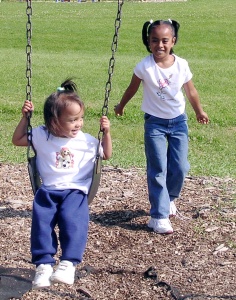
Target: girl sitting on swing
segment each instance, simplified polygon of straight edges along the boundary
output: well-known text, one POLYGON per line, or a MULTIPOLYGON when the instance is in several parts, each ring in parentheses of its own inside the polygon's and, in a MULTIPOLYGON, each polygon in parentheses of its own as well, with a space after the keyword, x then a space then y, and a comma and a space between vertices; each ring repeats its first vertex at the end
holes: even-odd
MULTIPOLYGON (((53 93, 46 100, 44 106, 44 125, 32 129, 32 142, 37 154, 37 165, 43 184, 36 193, 33 204, 31 235, 31 243, 32 263, 36 265, 36 273, 32 285, 33 289, 45 288, 50 286, 52 282, 59 282, 73 285, 76 265, 81 262, 86 245, 88 232, 89 214, 87 195, 91 184, 94 162, 97 150, 98 140, 92 136, 81 131, 84 122, 83 118, 85 109, 84 105, 77 93, 76 85, 72 80, 68 79, 53 93), (58 242, 55 227, 58 223, 61 251, 60 262, 54 273, 53 271, 55 261, 54 256, 57 252, 58 242)), ((33 112, 34 108, 32 101, 26 100, 22 109, 22 117, 14 132, 12 141, 15 146, 28 146, 27 127, 29 113, 33 112)), ((112 144, 110 132, 110 122, 106 116, 101 116, 100 125, 103 132, 101 156, 106 160, 112 156, 112 144)))

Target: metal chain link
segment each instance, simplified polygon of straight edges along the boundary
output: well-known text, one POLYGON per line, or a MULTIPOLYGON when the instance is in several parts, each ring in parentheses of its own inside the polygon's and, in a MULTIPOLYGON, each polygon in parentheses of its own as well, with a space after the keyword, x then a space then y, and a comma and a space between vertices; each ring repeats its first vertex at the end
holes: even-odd
MULTIPOLYGON (((31 41, 32 33, 32 25, 31 21, 32 13, 32 5, 31 0, 27 0, 27 4, 26 13, 27 15, 26 32, 27 43, 26 48, 26 77, 27 81, 26 88, 26 100, 27 100, 31 101, 32 97, 32 87, 31 83, 32 73, 32 63, 31 59, 32 51, 31 41)), ((32 114, 33 113, 29 113, 27 118, 28 118, 27 134, 28 136, 28 143, 27 156, 29 160, 30 155, 30 151, 32 147, 32 127, 30 121, 32 114)))
MULTIPOLYGON (((105 86, 105 98, 104 103, 102 109, 102 114, 103 116, 107 116, 108 112, 108 105, 112 84, 112 76, 114 72, 115 60, 115 52, 117 51, 118 43, 118 37, 119 31, 121 24, 121 19, 122 7, 124 3, 124 0, 118 0, 118 6, 117 15, 114 26, 115 26, 115 31, 111 47, 112 55, 109 62, 108 73, 108 79, 105 86)), ((100 126, 100 130, 98 134, 98 138, 100 141, 103 131, 100 126)))
POLYGON ((32 73, 32 69, 31 64, 32 64, 31 60, 32 48, 31 44, 32 30, 32 25, 31 21, 32 11, 31 0, 27 0, 27 5, 26 12, 28 19, 26 25, 26 36, 27 40, 26 51, 27 60, 26 61, 26 76, 27 80, 26 91, 26 100, 27 100, 31 101, 32 95, 32 88, 31 83, 32 73))

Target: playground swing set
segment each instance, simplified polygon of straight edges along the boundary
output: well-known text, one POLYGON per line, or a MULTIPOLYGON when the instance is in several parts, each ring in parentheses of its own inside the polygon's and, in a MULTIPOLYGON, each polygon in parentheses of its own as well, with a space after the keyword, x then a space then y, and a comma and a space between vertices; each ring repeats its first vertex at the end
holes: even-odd
MULTIPOLYGON (((108 114, 108 106, 109 98, 111 90, 111 82, 112 76, 114 72, 115 60, 115 52, 117 51, 118 43, 118 37, 119 29, 121 25, 121 19, 122 7, 125 0, 118 0, 118 8, 114 26, 115 26, 115 32, 113 38, 111 47, 112 55, 109 61, 108 74, 108 79, 105 86, 105 97, 102 109, 102 115, 105 116, 108 114)), ((32 140, 32 129, 31 120, 32 114, 29 114, 27 120, 28 118, 27 132, 28 142, 27 153, 28 171, 32 189, 33 193, 35 194, 42 184, 42 180, 38 171, 37 164, 37 153, 34 147, 32 140)), ((27 42, 26 49, 26 77, 27 81, 26 88, 26 100, 32 101, 32 86, 31 82, 32 76, 32 47, 31 43, 32 33, 32 0, 26 0, 27 4, 26 12, 27 16, 26 31, 27 42)), ((99 141, 96 155, 94 163, 92 181, 88 195, 88 204, 91 204, 98 190, 100 183, 101 178, 102 162, 102 158, 100 155, 100 150, 103 133, 101 126, 98 133, 98 139, 99 141)))

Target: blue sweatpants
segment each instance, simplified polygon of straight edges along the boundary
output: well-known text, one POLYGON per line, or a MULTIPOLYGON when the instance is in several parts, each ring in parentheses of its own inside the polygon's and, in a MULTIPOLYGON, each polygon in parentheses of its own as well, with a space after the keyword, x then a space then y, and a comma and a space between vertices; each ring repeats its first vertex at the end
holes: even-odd
POLYGON ((67 260, 71 262, 75 265, 81 262, 86 246, 88 233, 89 213, 88 203, 86 194, 79 190, 48 190, 42 187, 36 193, 33 205, 33 209, 31 233, 31 243, 32 263, 37 266, 41 264, 49 264, 54 265, 55 261, 54 256, 57 252, 58 246, 58 241, 54 226, 58 225, 59 231, 59 240, 62 252, 61 255, 60 260, 67 260))

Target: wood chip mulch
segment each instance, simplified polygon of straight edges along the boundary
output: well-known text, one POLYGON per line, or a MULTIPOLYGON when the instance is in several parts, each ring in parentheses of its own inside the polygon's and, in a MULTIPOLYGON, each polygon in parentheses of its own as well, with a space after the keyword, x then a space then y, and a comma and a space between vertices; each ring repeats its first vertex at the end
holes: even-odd
MULTIPOLYGON (((101 184, 97 195, 90 207, 90 224, 88 244, 82 263, 77 266, 75 284, 71 286, 56 284, 45 290, 33 290, 29 289, 20 293, 18 297, 13 292, 11 297, 0 299, 45 300, 87 299, 102 300, 122 300, 133 299, 148 300, 221 299, 236 299, 236 201, 235 196, 236 180, 231 178, 195 177, 187 177, 181 196, 177 201, 178 215, 171 219, 175 232, 170 235, 158 235, 149 230, 146 225, 149 219, 149 205, 147 191, 145 170, 134 168, 128 170, 115 167, 103 166, 103 170, 101 184)), ((1 187, 0 192, 0 235, 1 239, 0 250, 0 279, 8 278, 3 274, 9 269, 20 277, 27 273, 29 283, 32 279, 34 266, 30 263, 31 259, 29 242, 30 232, 32 201, 33 197, 25 164, 18 165, 0 164, 1 187)), ((0 280, 0 296, 3 291, 3 281, 0 280)))

